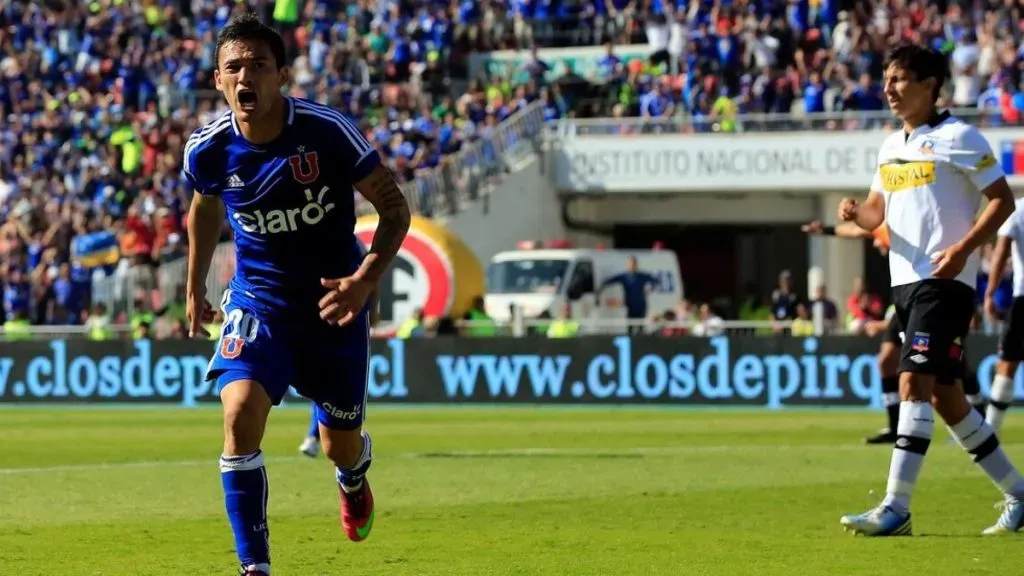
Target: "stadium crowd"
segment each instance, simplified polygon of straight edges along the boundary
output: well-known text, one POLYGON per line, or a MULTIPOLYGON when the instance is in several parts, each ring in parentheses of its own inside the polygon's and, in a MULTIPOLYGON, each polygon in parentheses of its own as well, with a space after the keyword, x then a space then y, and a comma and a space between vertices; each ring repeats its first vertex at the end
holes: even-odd
POLYGON ((500 79, 487 85, 465 82, 465 60, 471 50, 490 45, 479 24, 456 31, 452 17, 471 18, 472 8, 434 10, 431 5, 381 5, 370 2, 130 2, 103 0, 94 2, 5 2, 0 9, 0 138, 0 280, 4 290, 4 320, 42 324, 81 323, 89 307, 91 281, 98 276, 130 274, 146 291, 155 287, 154 267, 182 256, 186 250, 183 223, 190 195, 181 176, 181 151, 188 134, 226 109, 213 84, 215 33, 235 13, 254 8, 285 33, 293 75, 289 94, 332 104, 360 126, 401 180, 410 181, 435 169, 448 157, 472 142, 492 136, 496 126, 541 94, 535 83, 516 87, 500 79))
MULTIPOLYGON (((1020 52, 1022 11, 1018 3, 1009 1, 942 2, 887 0, 844 2, 824 0, 787 2, 678 0, 675 4, 658 0, 631 2, 612 0, 607 5, 623 7, 616 21, 631 41, 646 41, 650 59, 622 61, 610 45, 596 67, 598 98, 578 115, 663 119, 674 132, 737 131, 743 115, 780 114, 809 115, 804 121, 762 118, 742 121, 744 130, 830 129, 860 129, 892 124, 876 115, 886 107, 882 86, 882 63, 886 47, 904 39, 925 43, 950 54, 952 77, 941 98, 940 106, 981 109, 987 113, 977 121, 988 124, 1019 123, 1024 101, 1020 52), (842 121, 814 117, 829 112, 854 112, 842 121)), ((598 35, 610 25, 599 9, 593 17, 598 35)), ((586 127, 582 130, 631 131, 633 127, 586 127)))
MULTIPOLYGON (((285 34, 293 75, 288 93, 332 104, 360 126, 401 179, 418 182, 479 141, 488 143, 502 121, 539 99, 545 119, 596 116, 682 117, 711 120, 728 131, 739 115, 756 112, 812 113, 830 110, 881 110, 880 65, 886 45, 909 37, 948 49, 956 70, 946 97, 950 104, 997 109, 1002 121, 1017 122, 1021 107, 1021 9, 1013 2, 975 2, 966 8, 953 2, 893 1, 653 0, 378 1, 226 0, 120 0, 20 2, 0 4, 0 218, 0 284, 3 288, 3 321, 52 325, 84 322, 92 306, 93 279, 133 271, 148 309, 164 309, 173 296, 160 297, 154 269, 186 253, 183 219, 190 195, 181 176, 181 148, 189 133, 225 109, 212 84, 216 32, 234 13, 253 8, 285 34), (535 49, 505 73, 469 77, 471 54, 506 48, 535 49), (553 61, 536 47, 592 46, 592 73, 581 75, 571 61, 553 61), (616 55, 630 43, 647 44, 643 57, 616 55)), ((479 158, 488 174, 498 165, 494 153, 479 158)), ((446 187, 459 185, 459 177, 444 180, 446 187)))

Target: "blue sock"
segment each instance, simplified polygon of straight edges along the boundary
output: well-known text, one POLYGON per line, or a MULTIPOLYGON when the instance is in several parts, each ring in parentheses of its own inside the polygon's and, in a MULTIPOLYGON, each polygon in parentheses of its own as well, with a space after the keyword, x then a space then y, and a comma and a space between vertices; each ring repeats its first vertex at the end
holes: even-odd
POLYGON ((336 467, 336 479, 338 483, 345 492, 353 492, 361 488, 363 480, 372 463, 372 442, 369 434, 365 430, 360 433, 363 440, 363 452, 351 468, 346 468, 336 467))
POLYGON ((221 456, 220 465, 227 514, 234 534, 237 556, 244 567, 254 567, 258 570, 269 573, 270 567, 269 532, 267 522, 268 483, 262 452, 258 450, 253 453, 240 456, 221 456))
POLYGON ((311 410, 311 412, 309 428, 307 433, 307 437, 311 437, 315 438, 319 440, 320 436, 319 427, 319 423, 316 414, 316 409, 314 404, 311 410))

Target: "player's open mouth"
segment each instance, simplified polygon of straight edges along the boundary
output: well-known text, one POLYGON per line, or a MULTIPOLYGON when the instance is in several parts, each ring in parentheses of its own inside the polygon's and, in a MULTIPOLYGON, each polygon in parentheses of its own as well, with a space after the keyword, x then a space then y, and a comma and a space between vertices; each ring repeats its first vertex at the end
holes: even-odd
POLYGON ((243 110, 254 110, 256 107, 258 99, 255 91, 247 89, 243 89, 238 92, 237 100, 238 98, 239 107, 243 110))

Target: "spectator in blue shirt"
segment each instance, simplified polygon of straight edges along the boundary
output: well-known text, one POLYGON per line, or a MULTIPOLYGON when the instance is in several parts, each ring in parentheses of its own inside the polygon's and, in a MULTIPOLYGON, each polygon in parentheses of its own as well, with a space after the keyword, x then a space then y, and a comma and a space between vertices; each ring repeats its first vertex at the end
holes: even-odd
POLYGON ((597 58, 596 65, 596 81, 600 83, 620 82, 625 79, 625 67, 622 61, 614 52, 614 46, 612 42, 606 42, 604 46, 604 54, 597 58))
POLYGON ((979 95, 976 105, 978 109, 991 111, 993 113, 990 118, 990 122, 994 125, 1001 125, 1001 104, 1004 94, 1013 92, 1010 80, 999 74, 994 74, 988 83, 987 89, 979 95))
POLYGON ((551 69, 550 65, 540 57, 539 50, 535 45, 531 52, 530 59, 523 64, 522 68, 526 71, 530 78, 539 84, 546 84, 546 76, 551 69))
POLYGON ((857 85, 853 92, 853 99, 852 103, 854 109, 866 111, 875 111, 882 110, 885 105, 885 99, 881 87, 878 83, 874 82, 869 74, 862 73, 857 85))
POLYGON ((7 271, 6 278, 4 282, 3 299, 4 310, 7 319, 12 318, 18 312, 28 313, 31 305, 31 286, 20 268, 10 264, 7 271))
MULTIPOLYGON (((601 292, 613 283, 622 286, 624 302, 628 319, 632 321, 646 320, 647 310, 647 298, 650 291, 659 285, 659 281, 656 277, 638 270, 638 263, 635 257, 629 257, 627 264, 627 272, 613 276, 605 281, 600 288, 601 292)), ((642 325, 630 326, 630 333, 636 333, 642 332, 642 325)))
POLYGON ((545 121, 550 121, 562 118, 566 111, 553 99, 549 90, 543 89, 540 94, 540 99, 542 103, 544 116, 545 121))
POLYGON ((653 90, 642 96, 640 103, 640 110, 642 118, 666 118, 671 116, 675 110, 675 105, 666 85, 662 81, 658 80, 654 85, 653 90))
POLYGON ((828 86, 823 82, 820 72, 814 71, 809 75, 809 79, 803 88, 802 95, 804 106, 804 111, 808 114, 817 114, 825 112, 825 92, 828 86))
MULTIPOLYGON (((873 81, 868 73, 862 73, 857 84, 849 83, 844 90, 842 96, 841 109, 863 111, 864 115, 884 109, 885 101, 881 86, 873 81)), ((865 128, 874 128, 877 124, 883 122, 879 119, 870 117, 864 117, 861 122, 865 128)))

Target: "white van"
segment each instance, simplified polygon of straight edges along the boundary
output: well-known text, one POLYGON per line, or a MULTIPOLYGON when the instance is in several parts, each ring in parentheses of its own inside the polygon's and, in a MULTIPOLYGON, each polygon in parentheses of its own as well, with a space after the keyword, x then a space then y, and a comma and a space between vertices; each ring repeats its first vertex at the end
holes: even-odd
POLYGON ((648 318, 674 309, 683 297, 684 289, 678 260, 674 252, 658 250, 546 249, 527 249, 502 252, 493 257, 487 268, 486 279, 485 310, 490 317, 501 322, 510 321, 512 307, 518 308, 526 319, 533 319, 546 312, 555 318, 567 301, 571 308, 573 318, 583 321, 594 319, 596 323, 616 331, 623 326, 626 317, 623 289, 616 283, 601 289, 610 278, 627 272, 630 257, 636 258, 638 271, 654 276, 660 282, 648 293, 647 310, 648 318))

